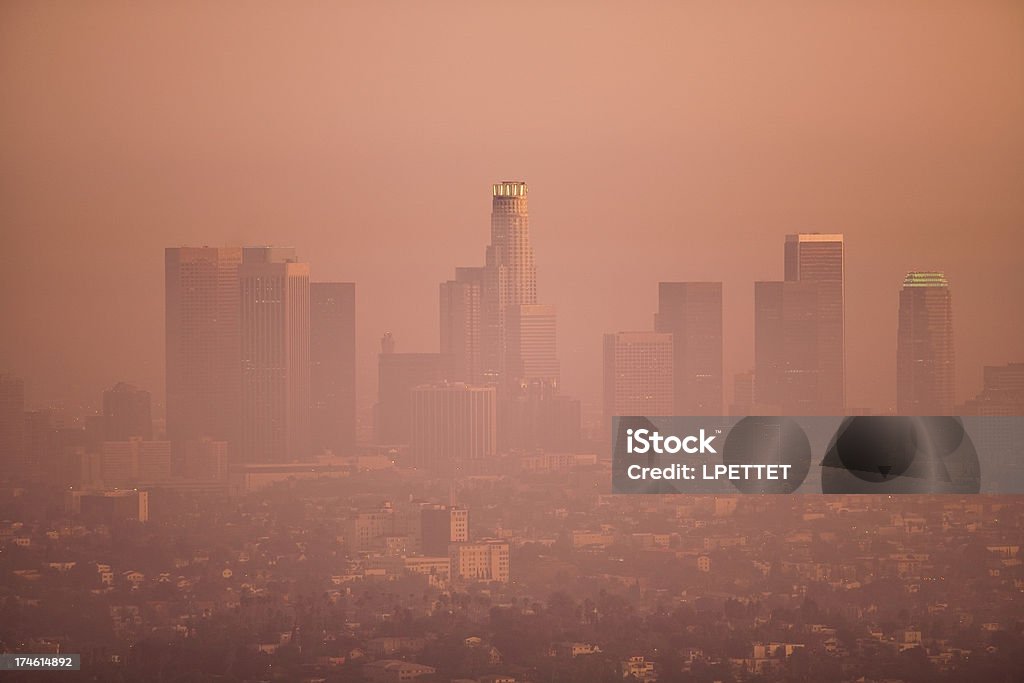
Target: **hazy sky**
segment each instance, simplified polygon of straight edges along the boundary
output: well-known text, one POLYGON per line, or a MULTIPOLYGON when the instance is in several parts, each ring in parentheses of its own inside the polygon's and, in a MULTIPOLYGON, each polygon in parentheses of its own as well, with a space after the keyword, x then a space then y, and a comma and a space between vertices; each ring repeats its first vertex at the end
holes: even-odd
POLYGON ((490 182, 505 179, 527 180, 541 301, 558 305, 564 386, 593 405, 599 402, 601 332, 651 328, 658 280, 723 280, 725 293, 727 395, 732 373, 752 367, 753 280, 781 279, 783 234, 800 231, 844 232, 847 240, 849 404, 893 405, 898 288, 907 269, 945 269, 953 286, 959 399, 977 391, 982 365, 1024 360, 1024 3, 1016 2, 498 2, 437 3, 17 2, 0 3, 0 321, 0 367, 28 378, 33 404, 65 399, 97 401, 101 390, 122 379, 140 383, 163 402, 163 248, 168 245, 293 244, 312 265, 314 279, 357 281, 361 402, 373 400, 377 338, 390 329, 404 351, 437 351, 437 286, 456 266, 481 264, 489 233, 490 182))

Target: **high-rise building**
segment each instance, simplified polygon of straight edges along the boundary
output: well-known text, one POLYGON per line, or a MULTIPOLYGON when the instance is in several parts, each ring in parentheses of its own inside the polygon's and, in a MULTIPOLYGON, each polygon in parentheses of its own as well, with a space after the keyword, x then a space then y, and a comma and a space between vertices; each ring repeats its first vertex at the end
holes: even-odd
POLYGON ((581 405, 578 399, 549 391, 545 385, 535 384, 524 387, 521 391, 505 396, 504 400, 499 402, 499 447, 503 452, 508 450, 574 452, 580 447, 581 433, 581 405))
POLYGON ((534 304, 509 306, 506 310, 506 360, 505 383, 499 396, 499 446, 500 450, 518 449, 573 450, 579 445, 579 402, 559 394, 560 367, 556 351, 556 315, 554 306, 534 304))
POLYGON ((900 290, 897 344, 897 412, 901 415, 951 415, 954 407, 954 349, 951 295, 948 279, 942 272, 909 272, 900 290))
POLYGON ((606 423, 610 427, 611 418, 615 416, 669 416, 674 414, 673 334, 669 333, 651 332, 618 332, 604 335, 604 415, 606 423))
POLYGON ((111 488, 131 488, 138 480, 138 440, 129 440, 127 441, 107 441, 102 444, 101 455, 101 476, 105 486, 111 488))
POLYGON ((723 387, 722 282, 660 282, 659 287, 659 309, 655 316, 655 331, 673 334, 674 413, 678 415, 712 416, 721 414, 723 403, 723 387))
POLYGON ((787 235, 785 239, 784 261, 785 281, 817 284, 817 308, 815 312, 817 373, 815 404, 815 414, 830 415, 844 415, 845 411, 845 259, 844 238, 842 234, 801 233, 787 235))
POLYGON ((411 450, 415 466, 448 474, 477 471, 486 467, 496 452, 496 424, 497 420, 496 391, 495 387, 474 387, 460 382, 418 386, 411 391, 411 450))
POLYGON ((452 357, 444 354, 432 353, 395 353, 395 340, 388 332, 381 341, 382 350, 378 358, 378 401, 375 407, 375 426, 376 442, 383 444, 410 444, 411 406, 411 391, 417 386, 442 382, 452 378, 452 357))
POLYGON ((312 451, 317 454, 328 449, 339 456, 352 454, 356 440, 355 353, 355 285, 351 283, 310 283, 310 353, 311 433, 312 451))
POLYGON ((495 539, 486 539, 472 543, 457 543, 450 546, 449 555, 451 563, 451 575, 453 579, 508 583, 510 575, 510 555, 508 542, 495 539))
POLYGON ((1016 362, 998 366, 984 366, 983 371, 983 391, 1004 393, 1017 399, 1024 398, 1024 362, 1016 362))
POLYGON ((150 393, 125 382, 119 382, 112 388, 103 393, 104 440, 115 441, 123 441, 133 437, 139 437, 146 440, 152 439, 153 435, 150 393))
POLYGON ((421 536, 422 554, 435 557, 448 556, 449 544, 467 542, 469 538, 468 510, 460 507, 441 505, 425 507, 421 510, 421 536))
POLYGON ((503 181, 492 186, 491 236, 483 267, 457 268, 455 279, 441 284, 441 352, 452 358, 451 380, 498 388, 499 448, 575 448, 580 438, 579 402, 560 395, 560 370, 556 350, 556 317, 554 307, 538 304, 533 250, 530 241, 527 184, 517 181, 503 181))
POLYGON ((145 441, 137 436, 124 441, 107 441, 102 444, 100 457, 101 475, 104 486, 111 488, 130 488, 142 483, 153 483, 167 481, 171 475, 171 444, 167 441, 145 441))
POLYGON ((747 416, 753 414, 755 403, 755 379, 754 372, 749 370, 734 375, 733 386, 733 400, 730 406, 729 415, 734 416, 747 416))
POLYGON ((440 352, 452 358, 452 380, 479 385, 483 380, 481 361, 482 345, 482 298, 484 275, 484 267, 461 267, 456 269, 455 279, 440 284, 440 352))
POLYGON ((310 455, 310 302, 309 264, 294 261, 294 250, 278 248, 246 248, 243 263, 239 270, 241 379, 242 391, 241 460, 247 463, 270 463, 293 462, 307 459, 310 455))
MULTIPOLYGON (((964 416, 1017 417, 1024 415, 1024 361, 998 366, 985 366, 983 370, 983 388, 975 397, 956 407, 955 414, 964 416)), ((1006 473, 1019 472, 1021 468, 1020 445, 1024 440, 1024 428, 1018 419, 988 419, 980 421, 977 431, 971 437, 985 446, 986 462, 1006 473)))
POLYGON ((969 415, 1014 416, 1024 415, 1024 361, 1000 366, 984 366, 983 371, 983 387, 981 391, 957 410, 957 414, 969 415))
POLYGON ((786 415, 813 415, 828 414, 829 410, 819 405, 819 383, 823 380, 818 359, 819 289, 817 282, 781 282, 755 282, 755 392, 756 404, 768 410, 786 415))
POLYGON ((106 429, 105 425, 106 421, 102 414, 94 414, 85 416, 84 421, 84 445, 91 453, 98 453, 102 442, 106 440, 105 433, 106 429))
POLYGON ((25 475, 25 461, 24 432, 25 426, 25 401, 24 384, 21 379, 7 374, 0 374, 0 479, 9 478, 13 475, 25 475))
POLYGON ((542 385, 556 391, 559 384, 560 367, 556 351, 556 312, 554 306, 534 304, 509 306, 506 310, 506 376, 510 387, 522 389, 531 385, 542 385))
POLYGON ((58 428, 58 418, 55 410, 51 408, 24 412, 24 424, 23 439, 25 461, 30 472, 41 472, 46 470, 48 464, 52 464, 60 454, 58 444, 59 437, 58 428))
POLYGON ((216 441, 206 437, 197 441, 189 442, 185 447, 183 473, 185 478, 196 480, 215 481, 226 481, 228 477, 228 443, 221 441, 216 441))
POLYGON ((483 277, 482 302, 482 356, 483 378, 488 383, 501 384, 506 366, 506 312, 510 306, 537 304, 536 276, 533 251, 530 241, 528 206, 527 200, 528 188, 525 182, 503 181, 492 186, 491 242, 487 248, 483 277))
POLYGON ((240 332, 239 268, 242 262, 242 248, 179 247, 165 249, 167 434, 176 449, 186 442, 207 436, 229 442, 234 450, 238 448, 240 435, 241 369, 239 356, 240 332))

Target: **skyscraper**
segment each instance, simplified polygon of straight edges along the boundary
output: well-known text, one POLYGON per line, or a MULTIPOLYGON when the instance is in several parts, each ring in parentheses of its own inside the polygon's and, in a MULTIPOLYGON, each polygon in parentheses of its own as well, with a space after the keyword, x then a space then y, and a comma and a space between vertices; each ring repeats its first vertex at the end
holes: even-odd
POLYGON ((241 368, 239 357, 240 334, 239 319, 240 311, 238 270, 242 262, 242 248, 179 247, 165 249, 165 288, 167 432, 178 453, 182 444, 205 436, 229 442, 233 452, 237 452, 240 434, 241 368))
POLYGON ((845 411, 845 257, 844 238, 842 234, 801 233, 786 235, 784 252, 785 280, 789 282, 815 283, 818 288, 817 309, 815 313, 816 329, 817 380, 815 401, 817 414, 832 415, 844 415, 845 411))
POLYGON ((578 448, 580 436, 580 408, 579 401, 560 394, 560 366, 556 351, 556 314, 554 306, 536 304, 509 306, 506 311, 506 359, 505 386, 499 398, 499 446, 502 450, 513 449, 529 450, 536 449, 570 451, 578 448))
POLYGON ((952 415, 954 401, 954 349, 951 296, 948 280, 942 272, 909 272, 904 280, 900 294, 897 345, 897 410, 900 415, 952 415))
POLYGON ((381 352, 378 358, 378 401, 375 407, 375 438, 379 444, 410 444, 411 406, 411 392, 417 386, 442 382, 451 378, 452 357, 443 354, 431 353, 395 353, 395 339, 388 332, 381 341, 381 352))
POLYGON ((506 362, 506 314, 509 306, 530 305, 537 303, 536 278, 533 249, 530 242, 529 221, 527 198, 528 190, 526 183, 515 181, 504 181, 492 186, 491 242, 487 248, 483 279, 482 302, 482 357, 483 377, 487 383, 502 384, 506 362))
POLYGON ((153 437, 150 393, 127 383, 119 382, 112 388, 103 393, 104 439, 108 441, 126 441, 135 436, 149 441, 153 437))
POLYGON ((497 420, 496 391, 495 387, 476 387, 457 383, 418 386, 411 391, 411 447, 413 459, 417 467, 451 475, 484 469, 496 453, 496 424, 497 420))
POLYGON ((751 415, 755 405, 755 378, 754 371, 748 371, 734 374, 733 383, 733 399, 729 409, 729 415, 734 416, 746 416, 751 415))
POLYGON ((560 377, 560 367, 556 351, 556 314, 554 306, 534 304, 509 306, 506 310, 506 376, 510 385, 528 386, 540 384, 557 390, 560 377))
POLYGON ((561 452, 574 452, 579 448, 581 437, 581 406, 579 400, 566 395, 554 393, 544 384, 525 385, 520 392, 499 400, 499 447, 502 451, 511 450, 533 451, 537 449, 561 452))
POLYGON ((145 441, 138 437, 131 437, 130 439, 106 441, 102 444, 100 458, 103 485, 110 488, 127 488, 143 483, 152 483, 166 481, 171 476, 171 444, 166 441, 145 441))
POLYGON ((209 438, 205 438, 188 444, 184 454, 184 461, 183 474, 187 479, 227 481, 228 476, 228 452, 227 443, 222 441, 215 441, 209 438))
POLYGON ((618 332, 604 335, 604 418, 609 429, 613 416, 671 416, 674 410, 673 336, 669 333, 651 332, 618 332))
POLYGON ((294 261, 294 250, 275 248, 246 248, 243 263, 239 270, 240 296, 242 415, 241 458, 247 463, 293 462, 308 458, 310 454, 310 301, 309 265, 294 261))
POLYGON ((659 287, 659 309, 655 316, 655 331, 673 334, 673 365, 674 415, 720 415, 723 407, 723 389, 722 282, 660 282, 659 287))
POLYGON ((560 395, 560 370, 556 350, 556 316, 554 307, 538 304, 533 250, 530 241, 527 184, 517 181, 503 181, 492 186, 491 238, 483 267, 457 268, 455 278, 440 286, 441 352, 452 359, 452 380, 497 387, 500 449, 575 448, 580 435, 579 402, 560 395))
POLYGON ((484 272, 483 267, 461 267, 456 269, 455 279, 440 284, 440 352, 452 358, 452 379, 473 384, 480 384, 483 380, 481 361, 482 345, 482 296, 484 272))
POLYGON ((13 475, 23 475, 25 467, 24 429, 25 425, 25 401, 24 384, 21 379, 7 374, 0 374, 0 479, 9 478, 13 475))
POLYGON ((819 285, 813 282, 776 282, 755 282, 755 374, 754 379, 756 404, 768 410, 786 415, 813 415, 830 414, 830 410, 819 403, 819 383, 823 382, 819 361, 819 285))
POLYGON ((338 455, 350 455, 355 447, 356 398, 355 393, 355 285, 351 283, 310 283, 310 346, 311 440, 313 453, 329 450, 338 455))
POLYGON ((52 465, 60 454, 59 444, 61 435, 58 430, 58 419, 56 410, 51 408, 24 412, 23 448, 24 458, 29 471, 39 472, 48 469, 47 464, 52 465))
POLYGON ((1024 363, 1020 362, 997 366, 984 366, 983 371, 983 390, 958 410, 957 414, 970 415, 992 415, 1015 416, 1024 415, 1024 363))

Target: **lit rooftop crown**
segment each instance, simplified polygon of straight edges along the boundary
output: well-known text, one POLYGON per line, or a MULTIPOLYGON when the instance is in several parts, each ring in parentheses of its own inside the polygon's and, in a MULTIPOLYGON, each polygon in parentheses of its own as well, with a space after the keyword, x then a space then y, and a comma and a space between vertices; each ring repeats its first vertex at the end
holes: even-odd
POLYGON ((503 181, 492 186, 492 192, 494 197, 526 197, 528 190, 526 183, 521 181, 503 181))
POLYGON ((948 287, 949 283, 944 273, 936 271, 911 271, 906 276, 903 285, 904 288, 911 287, 948 287))

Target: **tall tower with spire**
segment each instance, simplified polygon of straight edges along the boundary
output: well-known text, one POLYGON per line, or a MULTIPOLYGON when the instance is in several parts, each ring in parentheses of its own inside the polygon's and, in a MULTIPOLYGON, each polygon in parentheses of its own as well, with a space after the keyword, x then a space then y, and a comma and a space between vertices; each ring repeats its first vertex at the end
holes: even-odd
POLYGON ((453 378, 471 385, 491 386, 497 388, 499 448, 545 447, 571 451, 579 439, 579 401, 560 395, 560 370, 556 350, 556 312, 553 306, 538 304, 535 260, 530 238, 527 183, 520 181, 503 181, 492 185, 491 230, 483 267, 456 268, 456 277, 440 285, 441 353, 452 358, 453 378))
POLYGON ((506 376, 508 361, 506 354, 508 346, 507 329, 508 314, 513 306, 537 304, 536 274, 533 251, 530 241, 528 205, 528 188, 525 182, 503 181, 492 186, 491 240, 486 252, 482 293, 482 359, 483 378, 486 383, 501 385, 510 380, 506 376))

